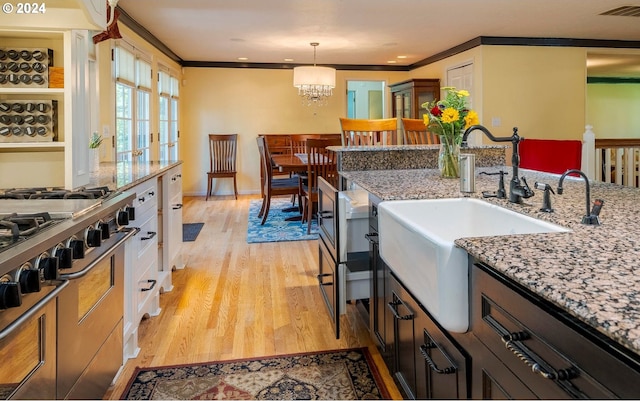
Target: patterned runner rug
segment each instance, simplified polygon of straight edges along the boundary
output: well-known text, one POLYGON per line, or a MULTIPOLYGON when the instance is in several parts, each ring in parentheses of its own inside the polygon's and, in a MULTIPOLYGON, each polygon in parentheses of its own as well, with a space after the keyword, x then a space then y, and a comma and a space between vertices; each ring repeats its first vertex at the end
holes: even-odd
POLYGON ((262 200, 251 200, 248 219, 247 243, 277 242, 286 241, 313 240, 318 238, 318 230, 315 218, 312 222, 311 233, 307 235, 307 224, 300 221, 287 221, 284 219, 300 214, 296 211, 292 212, 284 212, 283 210, 292 206, 289 196, 285 198, 272 198, 268 217, 264 225, 261 225, 261 219, 258 214, 262 204, 262 200))
POLYGON ((169 399, 196 400, 196 399, 273 400, 313 399, 338 400, 389 399, 389 394, 366 347, 357 349, 341 350, 231 361, 145 368, 137 368, 120 399, 134 400, 169 399))

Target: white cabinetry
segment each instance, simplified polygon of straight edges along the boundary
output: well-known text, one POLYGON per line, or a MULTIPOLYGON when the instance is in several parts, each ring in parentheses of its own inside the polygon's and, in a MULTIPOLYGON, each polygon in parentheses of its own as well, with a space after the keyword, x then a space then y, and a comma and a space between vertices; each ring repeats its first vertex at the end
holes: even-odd
POLYGON ((90 99, 89 82, 89 47, 92 40, 87 30, 12 30, 0 29, 1 48, 21 49, 26 48, 44 48, 53 50, 53 66, 64 68, 64 88, 49 88, 47 83, 40 86, 20 86, 4 85, 0 86, 0 101, 4 102, 37 100, 54 101, 57 105, 57 116, 56 137, 51 141, 42 142, 17 140, 5 137, 0 143, 0 152, 4 168, 13 173, 0 175, 0 187, 5 188, 15 187, 60 186, 73 189, 90 182, 88 145, 90 125, 89 104, 95 99, 90 99))
POLYGON ((160 231, 159 248, 159 286, 166 291, 172 290, 171 275, 172 270, 177 269, 182 269, 184 265, 181 252, 182 242, 182 165, 177 165, 169 170, 161 176, 159 184, 161 185, 162 191, 161 204, 158 211, 160 231))
POLYGON ((150 179, 130 189, 137 194, 134 202, 135 218, 129 225, 141 228, 139 232, 131 242, 131 246, 127 248, 127 263, 125 269, 125 302, 124 325, 124 359, 135 357, 139 351, 137 343, 137 330, 141 319, 146 316, 157 316, 161 311, 159 303, 158 268, 158 221, 157 217, 158 197, 157 180, 150 179))

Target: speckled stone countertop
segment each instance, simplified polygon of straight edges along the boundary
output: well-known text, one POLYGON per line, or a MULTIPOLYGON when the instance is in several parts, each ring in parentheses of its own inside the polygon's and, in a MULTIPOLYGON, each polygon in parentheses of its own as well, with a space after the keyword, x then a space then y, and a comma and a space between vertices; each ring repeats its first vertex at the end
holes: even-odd
POLYGON ((107 186, 110 188, 124 191, 133 187, 136 185, 161 174, 173 167, 182 163, 182 161, 164 161, 134 162, 120 161, 118 162, 104 162, 100 163, 99 171, 92 173, 89 186, 107 186))
MULTIPOLYGON (((386 146, 357 146, 345 147, 333 146, 328 148, 339 153, 338 169, 342 171, 385 170, 412 169, 437 168, 439 145, 390 145, 386 146)), ((461 149, 461 153, 472 153, 476 155, 476 167, 487 167, 505 164, 505 152, 506 146, 500 145, 484 145, 482 146, 471 146, 461 149)))
MULTIPOLYGON (((582 216, 586 213, 585 182, 580 178, 569 177, 563 182, 563 195, 551 195, 553 213, 540 212, 544 191, 535 190, 535 195, 520 205, 493 198, 484 200, 516 211, 569 228, 572 232, 457 239, 455 243, 470 254, 539 296, 549 301, 635 353, 640 354, 640 226, 636 219, 640 214, 640 189, 591 182, 591 201, 599 197, 605 202, 600 215, 601 226, 589 226, 581 224, 582 216)), ((340 173, 348 180, 356 183, 382 200, 461 197, 458 179, 440 179, 437 170, 415 170, 353 171, 340 173)), ((495 173, 500 168, 477 168, 476 173, 476 192, 470 196, 481 199, 483 190, 493 192, 497 189, 498 177, 477 174, 482 171, 495 173)), ((559 179, 559 175, 520 170, 520 176, 525 176, 532 189, 536 181, 550 184, 555 192, 559 179)), ((507 191, 512 167, 503 167, 510 174, 504 178, 507 191)))

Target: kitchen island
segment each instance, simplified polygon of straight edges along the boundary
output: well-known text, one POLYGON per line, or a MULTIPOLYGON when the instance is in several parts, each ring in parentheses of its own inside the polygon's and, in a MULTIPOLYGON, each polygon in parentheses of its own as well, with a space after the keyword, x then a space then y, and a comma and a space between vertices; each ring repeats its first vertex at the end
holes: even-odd
POLYGON ((164 161, 134 162, 121 161, 100 163, 99 170, 91 174, 91 185, 106 186, 121 191, 134 192, 136 196, 131 205, 135 210, 135 218, 131 225, 140 228, 140 234, 135 237, 131 247, 127 248, 127 261, 125 269, 124 359, 136 357, 139 351, 137 331, 141 318, 160 315, 159 294, 173 289, 172 278, 172 270, 184 268, 181 249, 182 241, 182 161, 164 161))
MULTIPOLYGON (((567 178, 564 183, 564 194, 551 196, 553 213, 541 212, 543 192, 539 191, 522 204, 513 204, 504 199, 486 198, 485 201, 543 220, 569 228, 571 232, 456 239, 456 245, 466 250, 474 262, 481 263, 495 274, 532 297, 550 305, 559 313, 567 314, 579 324, 598 333, 604 338, 611 340, 608 345, 616 349, 615 353, 636 361, 640 360, 640 305, 637 301, 640 284, 640 278, 636 273, 640 250, 638 226, 634 219, 640 212, 640 190, 603 183, 591 183, 591 200, 599 198, 605 201, 600 218, 601 226, 588 226, 580 223, 586 211, 585 184, 582 179, 567 178)), ((482 191, 495 192, 498 187, 498 176, 479 175, 479 172, 509 171, 510 167, 479 167, 476 172, 476 192, 471 194, 459 193, 459 180, 441 179, 437 170, 427 169, 362 171, 342 171, 341 175, 350 182, 358 184, 380 201, 407 199, 454 198, 465 196, 482 198, 482 191)), ((521 170, 520 175, 525 176, 530 186, 537 182, 548 184, 555 190, 559 179, 558 175, 521 170)))

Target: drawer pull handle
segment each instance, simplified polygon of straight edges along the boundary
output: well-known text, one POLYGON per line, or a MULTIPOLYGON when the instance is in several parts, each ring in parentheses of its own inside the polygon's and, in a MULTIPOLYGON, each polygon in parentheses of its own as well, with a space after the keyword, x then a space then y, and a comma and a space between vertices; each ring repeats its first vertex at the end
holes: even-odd
MULTIPOLYGON (((454 374, 457 370, 457 366, 450 366, 443 369, 439 369, 428 353, 428 349, 436 349, 437 345, 433 343, 428 344, 424 344, 420 345, 420 351, 427 364, 428 364, 432 371, 439 374, 454 374)), ((450 359, 446 354, 447 359, 450 359)))
POLYGON ((152 290, 155 286, 157 282, 157 280, 153 279, 148 279, 147 282, 151 284, 150 287, 145 288, 141 288, 140 291, 144 292, 152 290))
POLYGON ((502 340, 506 348, 510 351, 529 367, 531 368, 532 372, 538 374, 544 378, 550 380, 569 380, 578 376, 577 372, 573 368, 565 369, 560 369, 556 372, 555 370, 546 368, 541 365, 551 366, 535 354, 533 357, 525 347, 520 345, 516 342, 528 339, 529 335, 524 332, 517 332, 508 334, 502 336, 502 340), (541 363, 537 361, 543 361, 541 363))
POLYGON ((399 320, 411 320, 414 318, 414 314, 412 310, 399 298, 397 299, 399 300, 389 302, 388 305, 389 308, 392 312, 395 318, 399 320), (400 315, 397 310, 396 307, 400 305, 402 305, 410 312, 406 315, 400 315))
POLYGON ((139 238, 143 241, 151 239, 155 237, 157 233, 155 232, 147 232, 148 236, 139 238))
POLYGON ((323 282, 323 277, 327 277, 332 276, 334 275, 330 273, 326 273, 324 274, 318 274, 317 277, 318 280, 320 285, 325 286, 329 286, 333 285, 333 282, 323 282))
POLYGON ((175 210, 181 209, 183 206, 183 204, 177 204, 173 206, 172 209, 175 210))
POLYGON ((144 203, 145 201, 145 197, 139 197, 138 200, 140 203, 144 203))
POLYGON ((377 244, 378 242, 378 238, 379 234, 375 232, 373 232, 371 233, 365 234, 365 238, 371 243, 377 244))

